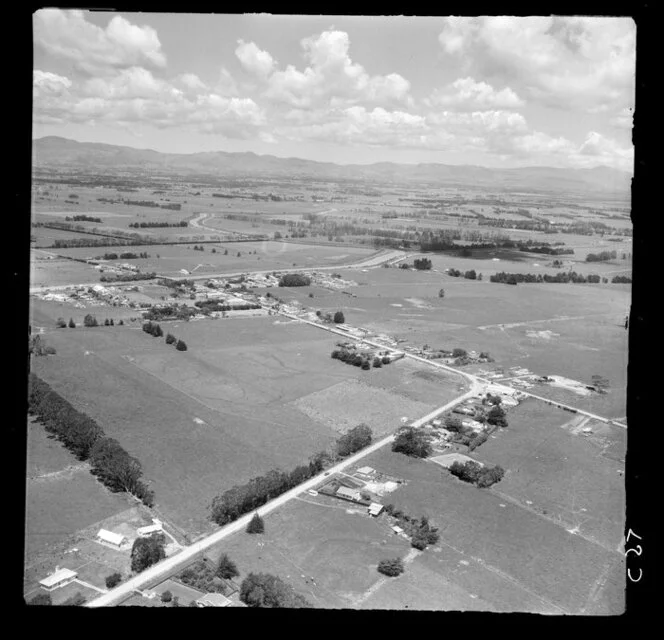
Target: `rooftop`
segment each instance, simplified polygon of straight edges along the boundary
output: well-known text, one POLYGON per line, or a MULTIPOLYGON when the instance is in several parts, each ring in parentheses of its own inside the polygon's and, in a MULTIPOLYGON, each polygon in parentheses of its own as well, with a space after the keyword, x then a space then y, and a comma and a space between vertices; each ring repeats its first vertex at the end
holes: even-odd
POLYGON ((40 585, 47 587, 53 586, 65 580, 73 578, 77 576, 76 572, 66 568, 62 569, 55 569, 57 570, 46 578, 40 581, 40 585))
POLYGON ((197 600, 196 603, 204 606, 223 607, 228 606, 232 603, 230 600, 221 594, 217 593, 208 593, 197 600))

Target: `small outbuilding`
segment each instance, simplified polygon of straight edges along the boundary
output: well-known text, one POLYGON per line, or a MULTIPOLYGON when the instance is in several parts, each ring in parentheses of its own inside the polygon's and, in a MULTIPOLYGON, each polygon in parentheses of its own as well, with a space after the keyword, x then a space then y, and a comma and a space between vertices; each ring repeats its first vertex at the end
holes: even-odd
POLYGON ((72 582, 77 577, 77 572, 66 568, 62 569, 56 566, 54 572, 39 582, 42 588, 48 591, 53 591, 53 590, 64 586, 72 582))
POLYGON ((369 475, 373 474, 375 470, 371 467, 367 466, 365 466, 358 469, 357 468, 357 473, 364 475, 369 475))
POLYGON ((140 527, 137 530, 138 535, 141 537, 148 537, 156 533, 159 533, 163 531, 163 525, 161 521, 157 519, 153 519, 153 524, 148 526, 140 527))
POLYGON ((97 535, 97 541, 111 545, 117 548, 120 548, 126 539, 122 534, 118 534, 101 528, 97 535))
POLYGON ((198 607, 226 607, 230 605, 231 601, 220 593, 208 593, 203 596, 197 600, 195 602, 198 607))
POLYGON ((377 516, 383 511, 384 507, 382 504, 378 503, 371 503, 368 509, 370 515, 375 516, 373 517, 377 516))

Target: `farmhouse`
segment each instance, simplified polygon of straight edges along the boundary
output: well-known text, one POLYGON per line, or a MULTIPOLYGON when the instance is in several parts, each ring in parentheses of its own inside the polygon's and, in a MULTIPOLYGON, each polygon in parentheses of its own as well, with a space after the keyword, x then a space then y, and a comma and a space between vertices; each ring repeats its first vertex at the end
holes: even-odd
POLYGON ((361 496, 359 491, 344 486, 340 486, 337 491, 337 496, 359 502, 361 500, 361 496))
POLYGON ((117 548, 121 547, 125 540, 125 536, 103 529, 101 529, 97 535, 97 541, 103 543, 109 544, 117 548))
POLYGON ((368 509, 370 515, 374 516, 375 517, 377 516, 383 511, 384 507, 382 504, 378 503, 371 503, 368 509))
POLYGON ((231 601, 220 593, 208 593, 194 602, 199 607, 225 607, 230 605, 231 601))
POLYGON ((77 574, 76 572, 69 569, 60 569, 57 565, 54 572, 46 578, 40 581, 39 583, 41 587, 48 591, 53 591, 53 590, 64 586, 72 582, 76 578, 77 574))

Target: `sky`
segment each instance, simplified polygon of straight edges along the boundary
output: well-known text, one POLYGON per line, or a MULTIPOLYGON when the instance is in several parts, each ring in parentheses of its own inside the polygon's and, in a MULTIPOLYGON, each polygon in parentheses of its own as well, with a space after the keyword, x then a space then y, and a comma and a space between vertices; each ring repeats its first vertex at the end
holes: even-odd
POLYGON ((52 134, 84 142, 101 142, 174 153, 210 151, 250 152, 347 164, 381 162, 467 164, 494 167, 544 166, 582 168, 605 166, 633 172, 632 115, 634 110, 636 25, 631 18, 587 17, 422 17, 298 16, 92 12, 43 8, 34 14, 33 139, 52 134))

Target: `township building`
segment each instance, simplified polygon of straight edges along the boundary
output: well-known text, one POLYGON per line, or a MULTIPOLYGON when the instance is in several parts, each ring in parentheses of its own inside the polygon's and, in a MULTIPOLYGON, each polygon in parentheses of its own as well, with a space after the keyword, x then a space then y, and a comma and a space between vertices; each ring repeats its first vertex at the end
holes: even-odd
POLYGON ((54 572, 39 582, 42 588, 49 592, 66 585, 72 582, 77 577, 77 572, 66 568, 61 569, 56 565, 54 572))

